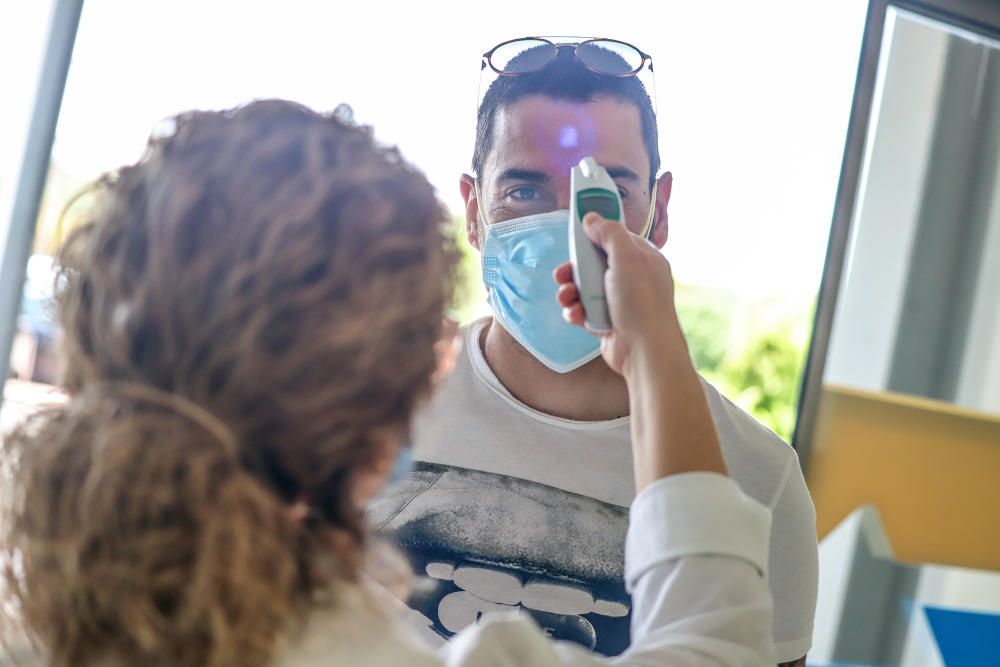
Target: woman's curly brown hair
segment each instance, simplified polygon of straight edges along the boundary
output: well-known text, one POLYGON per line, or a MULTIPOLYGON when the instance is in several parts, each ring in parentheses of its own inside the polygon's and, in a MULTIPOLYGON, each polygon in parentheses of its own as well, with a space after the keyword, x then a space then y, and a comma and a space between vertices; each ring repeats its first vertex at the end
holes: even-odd
POLYGON ((4 504, 2 554, 7 601, 51 665, 68 667, 100 660, 143 666, 266 666, 279 636, 306 610, 313 595, 355 575, 364 538, 363 518, 351 498, 351 475, 371 463, 385 434, 404 432, 436 366, 433 348, 450 294, 455 256, 442 207, 425 177, 343 114, 321 115, 287 101, 262 101, 224 112, 192 112, 175 117, 170 135, 151 139, 145 158, 97 183, 97 205, 88 222, 71 234, 61 255, 58 311, 64 334, 66 404, 41 413, 5 440, 3 457, 13 479, 4 504), (306 522, 290 521, 289 506, 304 498, 312 510, 306 522))

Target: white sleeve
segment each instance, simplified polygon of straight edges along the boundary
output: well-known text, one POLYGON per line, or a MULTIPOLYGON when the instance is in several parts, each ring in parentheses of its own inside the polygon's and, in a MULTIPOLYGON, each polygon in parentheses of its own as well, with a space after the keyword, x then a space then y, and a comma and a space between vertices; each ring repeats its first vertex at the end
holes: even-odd
POLYGON ((791 457, 785 482, 772 505, 772 526, 769 569, 772 574, 770 584, 773 595, 780 603, 776 605, 773 635, 778 663, 790 662, 805 656, 811 647, 818 586, 818 549, 815 510, 796 457, 791 457))
POLYGON ((619 657, 603 658, 573 644, 551 642, 528 618, 515 616, 488 617, 454 637, 438 654, 448 667, 592 667, 613 665, 617 667, 693 667, 699 665, 775 666, 771 636, 772 604, 766 578, 770 517, 768 510, 743 494, 731 479, 711 473, 686 473, 659 480, 640 493, 632 505, 626 546, 625 579, 633 601, 632 645, 619 657))

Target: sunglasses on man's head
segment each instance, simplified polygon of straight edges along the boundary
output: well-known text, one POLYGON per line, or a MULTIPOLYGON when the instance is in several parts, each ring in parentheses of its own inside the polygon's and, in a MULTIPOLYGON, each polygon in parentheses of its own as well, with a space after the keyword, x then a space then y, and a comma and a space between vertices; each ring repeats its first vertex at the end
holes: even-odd
POLYGON ((573 49, 573 55, 583 66, 597 74, 616 77, 636 76, 648 62, 648 69, 652 72, 652 57, 630 44, 619 40, 600 38, 589 39, 565 38, 526 37, 505 41, 483 54, 481 68, 489 67, 500 76, 520 76, 534 73, 543 69, 558 56, 561 49, 573 49))

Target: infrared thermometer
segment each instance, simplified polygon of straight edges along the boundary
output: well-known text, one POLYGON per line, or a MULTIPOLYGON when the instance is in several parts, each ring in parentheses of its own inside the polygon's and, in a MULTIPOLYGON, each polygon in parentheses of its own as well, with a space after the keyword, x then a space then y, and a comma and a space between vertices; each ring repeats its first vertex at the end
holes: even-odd
POLYGON ((571 172, 570 222, 569 227, 569 247, 574 279, 577 286, 587 328, 596 332, 606 332, 612 329, 605 293, 604 276, 607 269, 607 258, 604 252, 590 241, 583 228, 583 217, 594 211, 606 219, 624 223, 621 201, 617 187, 606 171, 591 157, 585 157, 571 172))

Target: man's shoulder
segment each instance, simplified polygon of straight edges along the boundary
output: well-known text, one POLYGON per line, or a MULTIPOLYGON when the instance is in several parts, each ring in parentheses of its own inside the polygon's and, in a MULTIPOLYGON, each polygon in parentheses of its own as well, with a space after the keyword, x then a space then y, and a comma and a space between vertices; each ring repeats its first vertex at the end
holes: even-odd
POLYGON ((710 381, 699 375, 705 395, 717 429, 721 428, 738 435, 748 444, 777 452, 783 457, 790 455, 793 451, 787 442, 719 391, 710 381))
POLYGON ((748 493, 764 504, 771 505, 780 493, 789 476, 798 469, 796 451, 772 430, 760 422, 725 396, 713 385, 702 376, 702 383, 727 465, 732 476, 748 493))

